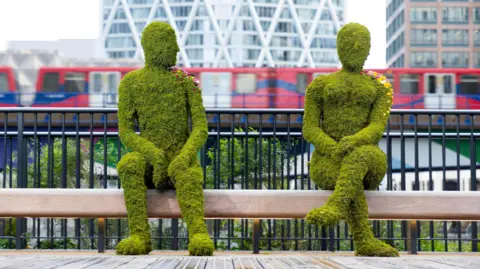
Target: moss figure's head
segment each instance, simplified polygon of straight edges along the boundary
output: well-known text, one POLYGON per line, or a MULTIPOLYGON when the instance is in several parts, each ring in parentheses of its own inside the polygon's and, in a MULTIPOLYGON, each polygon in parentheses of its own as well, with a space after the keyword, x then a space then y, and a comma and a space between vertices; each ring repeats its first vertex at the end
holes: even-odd
POLYGON ((173 28, 168 24, 164 22, 152 22, 143 30, 141 42, 144 52, 146 64, 147 66, 164 68, 175 66, 176 62, 177 54, 179 51, 179 47, 177 43, 176 34, 173 28))
POLYGON ((370 33, 366 27, 360 24, 356 23, 348 23, 342 27, 338 33, 337 38, 337 50, 339 58, 342 64, 344 69, 355 72, 360 72, 369 54, 371 45, 370 40, 370 33))

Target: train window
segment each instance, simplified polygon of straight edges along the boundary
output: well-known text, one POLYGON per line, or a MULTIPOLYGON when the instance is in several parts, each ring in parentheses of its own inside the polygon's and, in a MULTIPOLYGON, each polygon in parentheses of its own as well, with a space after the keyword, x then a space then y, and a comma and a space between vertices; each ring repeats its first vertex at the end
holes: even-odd
POLYGON ((119 75, 116 73, 111 73, 113 74, 109 74, 108 77, 109 84, 108 85, 109 87, 108 92, 111 93, 116 93, 117 91, 118 86, 119 82, 119 75))
POLYGON ((299 73, 296 75, 297 81, 297 91, 300 93, 305 93, 308 85, 308 74, 303 73, 299 73))
POLYGON ((102 90, 102 74, 100 73, 95 73, 93 76, 92 87, 91 85, 92 89, 90 91, 94 93, 100 93, 102 90))
POLYGON ((418 94, 419 90, 419 76, 417 75, 401 75, 400 78, 400 93, 403 94, 418 94))
POLYGON ((0 92, 8 92, 9 88, 8 86, 8 82, 7 75, 4 73, 0 73, 0 92))
POLYGON ((42 88, 43 88, 42 91, 49 92, 57 92, 59 89, 59 74, 56 72, 47 72, 49 73, 45 73, 42 88))
POLYGON ((448 75, 445 75, 443 78, 444 89, 444 93, 447 94, 453 93, 452 92, 452 85, 453 81, 452 80, 452 76, 448 75))
POLYGON ((237 93, 255 93, 256 89, 256 75, 254 74, 239 74, 237 75, 236 84, 236 89, 237 93))
POLYGON ((429 75, 428 78, 428 83, 427 85, 428 89, 428 93, 433 94, 437 93, 436 92, 436 75, 429 75))
POLYGON ((476 75, 462 75, 460 77, 459 94, 480 94, 480 76, 476 75))
POLYGON ((65 92, 73 92, 71 93, 84 92, 85 90, 85 77, 84 73, 66 73, 65 76, 65 92))

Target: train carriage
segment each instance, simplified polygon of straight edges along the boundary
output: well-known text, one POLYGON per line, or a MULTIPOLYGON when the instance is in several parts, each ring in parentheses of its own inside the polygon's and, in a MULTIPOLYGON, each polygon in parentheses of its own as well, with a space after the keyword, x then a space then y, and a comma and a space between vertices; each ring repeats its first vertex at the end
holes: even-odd
POLYGON ((4 67, 0 66, 0 107, 14 107, 18 106, 19 102, 19 96, 17 92, 17 86, 15 80, 14 70, 10 67, 4 67))
MULTIPOLYGON (((337 71, 337 68, 184 68, 200 80, 205 108, 303 108, 305 91, 309 83, 318 76, 329 74, 337 71)), ((399 69, 379 69, 374 71, 384 74, 391 80, 394 90, 394 108, 413 109, 427 108, 432 109, 480 109, 480 69, 435 69, 401 68, 399 69)), ((73 67, 57 68, 45 67, 40 69, 37 84, 37 92, 33 106, 72 107, 113 107, 117 105, 118 99, 118 83, 125 74, 138 68, 134 67, 73 67)))

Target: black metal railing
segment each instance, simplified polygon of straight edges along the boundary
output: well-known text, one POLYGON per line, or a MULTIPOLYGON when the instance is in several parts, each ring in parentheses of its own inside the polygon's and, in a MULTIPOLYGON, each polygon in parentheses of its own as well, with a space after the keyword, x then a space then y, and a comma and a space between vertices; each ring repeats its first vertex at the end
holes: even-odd
MULTIPOLYGON (((0 188, 122 188, 115 169, 117 161, 128 152, 118 138, 116 108, 91 109, 71 108, 1 108, 0 113, 0 188)), ((313 147, 302 138, 301 130, 303 110, 276 110, 208 109, 207 113, 209 121, 209 139, 199 154, 204 171, 204 187, 211 189, 318 189, 308 175, 308 165, 313 147)), ((413 191, 418 190, 454 190, 477 191, 477 139, 480 135, 480 110, 393 110, 382 140, 379 145, 386 154, 389 163, 387 175, 380 189, 413 191)), ((0 248, 83 249, 92 249, 98 246, 98 233, 94 219, 77 219, 20 218, 0 220, 0 248)), ((345 222, 331 228, 310 226, 304 220, 262 220, 260 248, 266 250, 354 250, 345 222)), ((420 221, 417 230, 417 250, 422 251, 478 251, 477 222, 435 222, 420 221)), ((252 220, 231 219, 227 220, 207 220, 207 225, 217 249, 234 250, 247 250, 252 248, 252 220)), ((150 221, 156 249, 186 249, 188 236, 182 219, 158 219, 150 221)), ((404 221, 372 221, 372 227, 376 236, 394 245, 400 250, 406 250, 407 227, 404 221)), ((106 219, 106 249, 112 249, 128 232, 126 219, 106 219)))

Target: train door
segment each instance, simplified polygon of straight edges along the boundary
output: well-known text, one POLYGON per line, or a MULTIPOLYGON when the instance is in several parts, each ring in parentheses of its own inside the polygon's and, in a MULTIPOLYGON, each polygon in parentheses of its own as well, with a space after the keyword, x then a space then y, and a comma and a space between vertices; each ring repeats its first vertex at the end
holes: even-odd
POLYGON ((455 74, 425 74, 424 78, 424 82, 425 108, 430 109, 454 109, 456 106, 455 78, 455 74))
POLYGON ((214 108, 228 108, 232 107, 232 74, 227 72, 204 72, 199 76, 201 77, 200 81, 201 85, 203 102, 205 107, 214 108))
POLYGON ((118 87, 121 77, 121 72, 91 72, 89 76, 89 107, 116 107, 118 104, 118 87))

